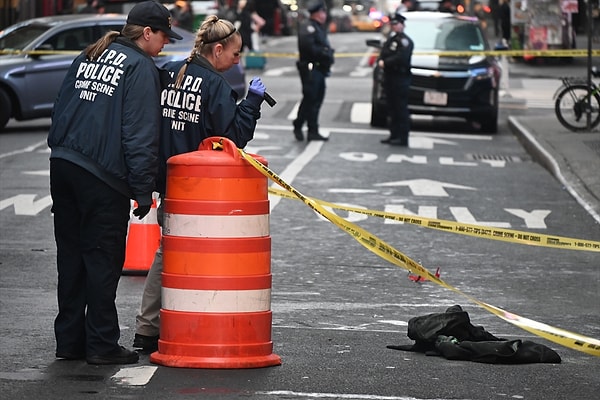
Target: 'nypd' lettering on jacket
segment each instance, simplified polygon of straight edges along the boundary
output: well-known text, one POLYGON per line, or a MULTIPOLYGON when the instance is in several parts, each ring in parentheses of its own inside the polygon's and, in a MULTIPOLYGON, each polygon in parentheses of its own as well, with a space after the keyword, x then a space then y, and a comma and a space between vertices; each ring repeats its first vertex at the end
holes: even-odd
POLYGON ((112 97, 124 73, 123 65, 128 56, 124 53, 110 49, 106 49, 96 62, 82 62, 78 65, 74 85, 75 89, 80 89, 79 94, 79 98, 89 101, 94 102, 98 93, 112 97))
POLYGON ((170 83, 166 89, 162 90, 161 95, 162 117, 171 119, 171 129, 177 130, 181 131, 185 129, 185 123, 188 122, 198 124, 200 120, 200 114, 202 109, 201 86, 203 79, 202 77, 194 77, 189 75, 185 75, 179 90, 175 88, 175 82, 170 83))

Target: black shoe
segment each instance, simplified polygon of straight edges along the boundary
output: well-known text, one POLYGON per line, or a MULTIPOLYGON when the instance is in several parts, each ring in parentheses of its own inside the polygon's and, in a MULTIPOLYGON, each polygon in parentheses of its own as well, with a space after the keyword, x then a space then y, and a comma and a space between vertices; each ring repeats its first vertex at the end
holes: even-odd
POLYGON ((124 364, 130 364, 137 363, 139 359, 139 355, 135 351, 129 350, 120 345, 120 348, 117 350, 108 354, 87 356, 86 360, 88 364, 99 365, 124 364))
POLYGON ((385 144, 389 144, 392 139, 393 138, 389 137, 388 138, 380 140, 380 143, 385 144))
POLYGON ((133 348, 140 348, 145 351, 153 352, 158 349, 158 345, 159 335, 153 336, 149 336, 138 334, 136 333, 134 337, 133 348))
POLYGON ((302 141, 304 140, 304 136, 302 130, 302 128, 294 128, 294 130, 293 132, 296 140, 298 141, 302 141))
POLYGON ((55 355, 57 359, 58 358, 66 360, 81 360, 86 358, 86 357, 85 353, 79 353, 61 352, 57 351, 55 355))
POLYGON ((392 139, 387 143, 394 146, 408 147, 408 142, 407 140, 397 139, 392 139))
POLYGON ((327 137, 325 137, 321 135, 318 133, 309 133, 307 137, 307 141, 327 141, 330 139, 327 137))

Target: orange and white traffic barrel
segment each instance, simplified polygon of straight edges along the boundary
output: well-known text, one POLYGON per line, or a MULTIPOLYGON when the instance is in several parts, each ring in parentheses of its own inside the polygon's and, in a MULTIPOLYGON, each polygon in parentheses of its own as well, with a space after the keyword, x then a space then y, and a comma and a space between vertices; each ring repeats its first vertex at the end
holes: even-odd
MULTIPOLYGON (((271 300, 271 241, 269 229, 269 207, 267 179, 240 155, 234 143, 226 138, 210 137, 201 143, 198 151, 178 155, 168 159, 163 228, 163 256, 161 324, 158 351, 151 354, 150 359, 153 363, 172 367, 229 369, 267 367, 281 364, 280 357, 272 353, 271 327, 272 323, 271 300)), ((263 157, 252 155, 261 163, 268 164, 263 157)))
MULTIPOLYGON (((153 202, 149 213, 145 216, 141 220, 134 216, 130 217, 127 237, 125 261, 123 267, 122 273, 125 275, 146 275, 148 272, 153 262, 155 254, 160 245, 161 235, 161 231, 157 219, 157 193, 153 194, 153 202)), ((137 202, 132 201, 132 211, 137 207, 137 202)))

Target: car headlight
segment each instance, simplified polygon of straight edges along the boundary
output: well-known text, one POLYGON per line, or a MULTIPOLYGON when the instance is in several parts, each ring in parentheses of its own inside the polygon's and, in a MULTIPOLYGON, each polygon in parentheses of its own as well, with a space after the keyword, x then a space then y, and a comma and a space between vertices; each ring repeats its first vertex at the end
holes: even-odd
POLYGON ((499 69, 495 66, 491 66, 475 68, 469 70, 470 77, 466 87, 469 87, 473 84, 478 81, 484 81, 489 80, 493 88, 497 87, 499 79, 500 73, 499 69))
POLYGON ((478 68, 470 70, 470 74, 474 79, 478 80, 489 79, 494 77, 494 71, 492 67, 481 67, 483 68, 478 68))

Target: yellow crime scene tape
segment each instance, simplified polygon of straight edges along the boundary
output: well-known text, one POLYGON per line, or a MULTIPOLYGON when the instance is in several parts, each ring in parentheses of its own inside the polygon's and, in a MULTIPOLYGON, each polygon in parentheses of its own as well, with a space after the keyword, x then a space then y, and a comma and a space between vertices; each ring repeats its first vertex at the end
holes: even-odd
MULTIPOLYGON (((588 49, 558 49, 556 50, 497 50, 475 51, 423 51, 417 50, 413 51, 413 56, 426 55, 435 55, 445 57, 461 57, 480 56, 484 55, 501 57, 502 56, 519 57, 523 56, 540 57, 584 57, 588 56, 588 49)), ((255 53, 268 58, 298 58, 299 54, 292 52, 263 52, 255 53)), ((366 52, 357 52, 355 53, 350 52, 346 53, 335 53, 335 58, 348 58, 363 57, 366 52)), ((591 56, 600 56, 600 50, 595 49, 591 51, 591 56)), ((377 54, 379 51, 373 51, 373 54, 377 54)))
POLYGON ((346 232, 367 249, 382 258, 397 266, 423 277, 437 284, 463 296, 498 317, 533 334, 563 346, 595 356, 600 358, 600 340, 588 337, 529 319, 506 311, 502 309, 478 300, 447 283, 421 265, 376 236, 329 211, 312 198, 305 196, 282 179, 270 169, 239 148, 241 155, 262 174, 282 187, 303 202, 310 208, 346 232))
MULTIPOLYGON (((587 49, 558 49, 556 50, 497 50, 475 51, 423 51, 417 50, 413 51, 413 56, 426 55, 435 55, 443 57, 453 57, 488 56, 495 56, 499 57, 503 56, 518 57, 528 56, 533 57, 587 57, 589 53, 587 49)), ((266 52, 259 55, 269 58, 298 58, 298 53, 280 53, 266 52)), ((353 53, 350 52, 346 53, 336 53, 334 58, 343 58, 362 57, 366 54, 362 52, 353 53)), ((594 49, 590 51, 592 56, 600 56, 600 50, 594 49)), ((374 50, 373 55, 379 52, 374 50)))
MULTIPOLYGON (((498 56, 521 57, 525 56, 534 57, 587 57, 589 53, 587 49, 558 49, 554 50, 497 50, 475 51, 423 51, 415 50, 412 56, 427 55, 435 55, 443 57, 452 57, 489 56, 498 56)), ((38 50, 26 51, 5 49, 0 51, 0 55, 8 54, 47 55, 81 54, 81 51, 76 51, 38 50)), ((297 52, 262 52, 256 53, 267 58, 292 58, 297 59, 299 55, 297 52)), ((363 57, 366 52, 359 52, 353 53, 350 52, 346 53, 336 53, 335 58, 346 58, 363 57)), ((185 57, 189 55, 189 51, 184 52, 179 51, 175 52, 161 52, 160 55, 181 55, 185 57)), ((595 57, 600 55, 600 50, 594 48, 590 54, 595 57)), ((255 54, 251 52, 244 55, 255 54)), ((377 55, 377 50, 372 53, 377 55)))
MULTIPOLYGON (((585 251, 600 252, 600 242, 553 235, 548 235, 523 231, 461 223, 440 219, 428 218, 412 215, 393 213, 341 205, 314 198, 309 198, 322 205, 341 210, 382 218, 394 220, 400 222, 437 230, 493 240, 536 246, 585 251)), ((270 187, 268 193, 291 199, 298 200, 298 198, 283 190, 270 187)))
MULTIPOLYGON (((435 55, 443 57, 461 57, 480 56, 484 55, 489 56, 495 56, 499 57, 503 56, 518 57, 528 56, 533 57, 587 57, 589 53, 587 49, 568 49, 546 50, 496 50, 474 51, 427 51, 415 50, 412 54, 413 56, 426 55, 435 55)), ((362 53, 345 53, 335 54, 335 58, 342 57, 364 57, 364 52, 362 53)), ((600 56, 600 50, 595 49, 591 51, 591 56, 600 56)), ((373 54, 377 54, 378 52, 374 50, 373 54)))

